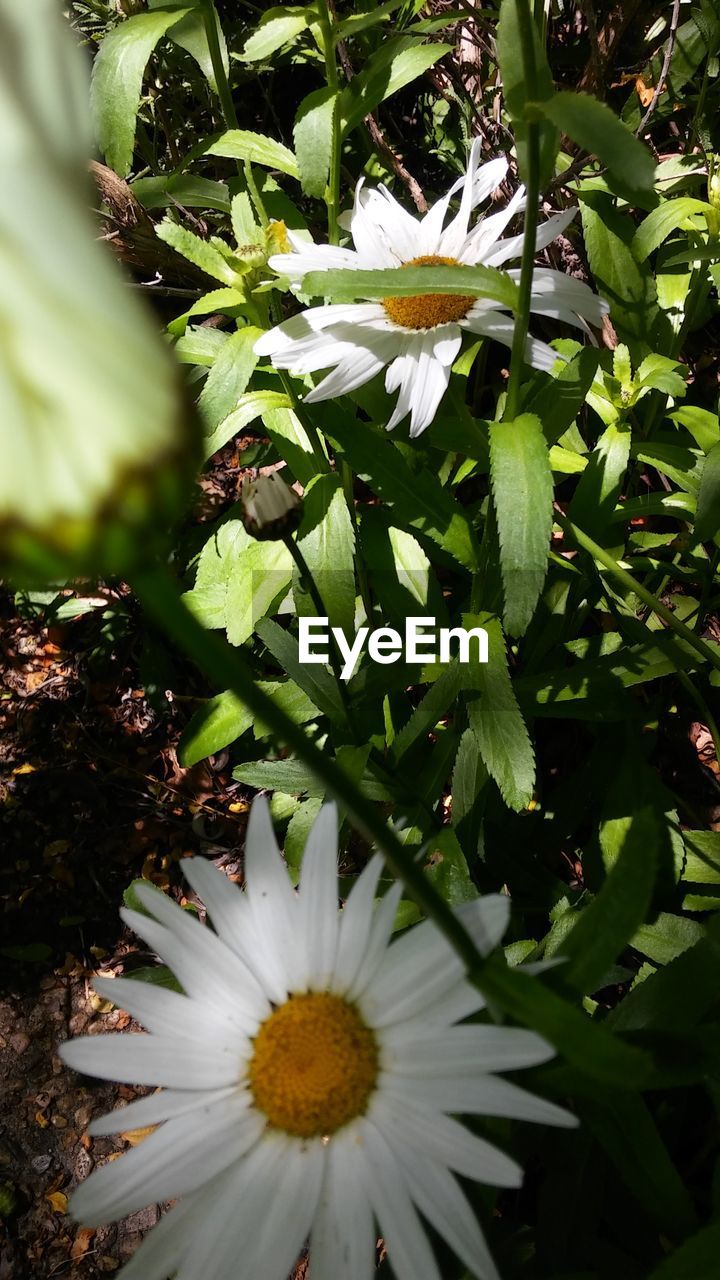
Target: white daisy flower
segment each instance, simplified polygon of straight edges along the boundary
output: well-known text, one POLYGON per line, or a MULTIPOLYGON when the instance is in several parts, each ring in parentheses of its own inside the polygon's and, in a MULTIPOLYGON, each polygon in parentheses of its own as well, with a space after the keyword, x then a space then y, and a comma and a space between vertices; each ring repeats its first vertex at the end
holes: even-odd
MULTIPOLYGON (((92 1123, 90 1133, 100 1135, 159 1125, 140 1145, 95 1171, 73 1196, 73 1215, 90 1226, 121 1217, 151 1203, 183 1198, 162 1218, 121 1273, 124 1280, 268 1280, 284 1280, 309 1237, 312 1280, 371 1280, 378 1231, 384 1236, 397 1280, 441 1280, 420 1214, 441 1234, 476 1278, 498 1280, 494 1264, 456 1174, 500 1187, 518 1187, 522 1171, 512 1159, 454 1119, 456 1113, 509 1117, 551 1124, 574 1124, 571 1115, 492 1073, 539 1064, 553 1055, 550 1045, 529 1030, 459 1022, 483 1008, 483 998, 463 978, 463 966, 446 940, 429 920, 390 943, 401 887, 396 884, 373 906, 383 859, 373 856, 338 913, 337 820, 334 805, 324 806, 308 839, 298 893, 293 890, 277 847, 266 801, 258 798, 251 809, 246 848, 246 893, 199 857, 183 862, 189 882, 206 903, 216 934, 149 885, 137 889, 146 915, 123 909, 123 918, 173 969, 186 994, 132 980, 95 980, 96 989, 142 1022, 151 1034, 96 1035, 65 1043, 60 1054, 69 1066, 88 1074, 162 1089, 92 1123)), ((459 915, 485 955, 497 945, 507 924, 509 905, 505 896, 487 896, 461 907, 459 915)))
MULTIPOLYGON (((364 384, 386 366, 386 391, 400 393, 386 429, 391 429, 410 413, 410 436, 417 437, 432 421, 449 382, 451 368, 460 350, 463 330, 495 339, 511 348, 515 319, 497 301, 458 294, 428 294, 408 297, 387 297, 379 302, 325 305, 308 309, 263 335, 254 346, 257 354, 270 357, 274 365, 302 376, 332 367, 332 371, 304 398, 308 403, 344 394, 364 384)), ((388 269, 426 264, 503 266, 522 255, 523 235, 502 238, 504 230, 525 204, 524 187, 520 188, 503 211, 486 216, 470 227, 471 212, 500 185, 509 167, 504 157, 479 165, 481 142, 477 138, 472 145, 467 172, 420 220, 406 212, 385 187, 367 191, 358 183, 350 226, 355 249, 310 243, 287 231, 294 252, 270 257, 269 266, 299 287, 307 272, 334 269, 388 269), (450 200, 462 188, 461 204, 454 218, 445 226, 450 200)), ((587 322, 599 326, 609 307, 588 286, 553 269, 537 268, 533 277, 531 311, 589 331, 587 322)), ((549 218, 537 231, 536 250, 544 249, 563 231, 578 211, 575 207, 549 218)), ((559 357, 548 344, 529 335, 524 356, 531 366, 548 371, 559 357)), ((507 274, 517 283, 521 271, 512 267, 507 274)))

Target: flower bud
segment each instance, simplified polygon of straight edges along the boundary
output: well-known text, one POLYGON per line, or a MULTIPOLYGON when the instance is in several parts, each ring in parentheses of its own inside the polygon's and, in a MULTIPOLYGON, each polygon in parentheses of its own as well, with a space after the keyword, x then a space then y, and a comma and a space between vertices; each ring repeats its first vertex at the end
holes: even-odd
POLYGON ((298 495, 284 483, 277 472, 264 475, 258 475, 256 479, 244 478, 241 486, 240 499, 244 527, 249 534, 259 540, 275 540, 283 538, 299 526, 302 510, 302 502, 298 495))

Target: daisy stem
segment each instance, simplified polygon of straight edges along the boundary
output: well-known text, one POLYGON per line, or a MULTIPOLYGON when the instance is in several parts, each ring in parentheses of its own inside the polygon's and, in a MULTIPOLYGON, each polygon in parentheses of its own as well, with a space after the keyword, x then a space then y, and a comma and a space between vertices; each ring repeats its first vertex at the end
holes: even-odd
MULTIPOLYGON (((237 129, 239 124, 222 55, 218 33, 217 18, 213 0, 201 0, 201 5, 206 35, 218 96, 227 130, 237 129)), ((249 193, 262 226, 267 226, 269 220, 255 178, 251 162, 247 160, 242 163, 238 161, 237 166, 239 175, 244 177, 249 193)))
POLYGON ((392 873, 403 882, 410 896, 443 933, 474 977, 483 971, 486 963, 464 927, 427 877, 414 851, 404 845, 398 833, 377 808, 363 796, 350 776, 342 770, 331 756, 321 750, 272 698, 258 687, 242 653, 202 626, 184 602, 177 583, 165 565, 140 569, 132 578, 132 587, 146 613, 204 673, 214 684, 230 690, 272 733, 277 741, 292 749, 346 810, 357 831, 382 852, 392 873))
POLYGON ((720 670, 720 648, 714 649, 698 636, 652 593, 646 588, 607 551, 598 544, 576 525, 565 517, 556 512, 555 519, 562 529, 581 547, 592 555, 593 559, 614 575, 627 589, 631 591, 706 661, 716 668, 720 670))
MULTIPOLYGON (((510 374, 504 418, 511 421, 518 415, 525 350, 529 324, 540 189, 540 126, 538 121, 529 119, 526 123, 526 200, 523 247, 519 288, 519 304, 515 324, 511 353, 510 374)), ((532 12, 529 3, 522 1, 516 7, 528 101, 534 101, 537 76, 532 12)))
POLYGON ((336 57, 336 45, 334 29, 335 20, 333 10, 327 0, 318 0, 317 12, 323 47, 328 87, 336 100, 332 119, 329 176, 326 197, 328 217, 328 240, 331 245, 337 245, 339 238, 339 222, 340 153, 341 141, 337 99, 339 90, 336 57))

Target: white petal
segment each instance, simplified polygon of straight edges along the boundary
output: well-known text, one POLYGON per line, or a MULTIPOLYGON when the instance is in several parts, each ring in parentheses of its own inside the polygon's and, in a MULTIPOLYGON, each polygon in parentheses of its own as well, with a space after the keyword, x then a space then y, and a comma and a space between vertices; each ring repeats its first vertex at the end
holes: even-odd
POLYGON ((334 973, 331 986, 339 995, 345 992, 355 977, 366 949, 372 923, 374 898, 384 859, 376 853, 369 861, 353 887, 340 917, 337 954, 334 973))
POLYGON ((209 1009, 201 1004, 175 992, 139 980, 123 979, 104 980, 97 978, 92 983, 100 995, 110 1000, 118 1007, 126 1010, 149 1031, 154 1033, 191 1039, 199 1038, 238 1053, 244 1052, 248 1045, 247 1036, 228 1015, 223 1016, 215 1009, 209 1009))
POLYGON ((503 181, 509 168, 507 158, 503 156, 486 162, 479 167, 476 176, 473 194, 473 203, 474 207, 489 197, 503 181))
POLYGON ((264 1207, 259 1223, 253 1262, 242 1271, 234 1273, 238 1279, 259 1280, 260 1275, 267 1275, 269 1280, 286 1280, 309 1234, 317 1209, 328 1154, 319 1139, 302 1145, 291 1140, 277 1177, 273 1182, 271 1195, 264 1207))
POLYGON ((356 187, 353 214, 351 220, 351 232, 354 244, 362 263, 363 268, 372 269, 399 266, 402 260, 392 248, 381 224, 373 216, 374 202, 364 199, 363 179, 360 179, 356 187))
POLYGON ((325 378, 304 397, 304 402, 313 403, 346 394, 369 381, 381 371, 389 356, 359 344, 355 349, 350 351, 325 378))
MULTIPOLYGON (((573 207, 552 217, 538 227, 536 234, 535 253, 539 252, 546 247, 562 233, 573 219, 578 211, 577 207, 573 207)), ((519 235, 508 239, 498 241, 490 251, 484 255, 483 261, 485 265, 498 267, 507 261, 521 256, 523 247, 524 235, 519 235)))
POLYGON ((121 917, 165 960, 189 996, 198 996, 246 1028, 251 1021, 266 1017, 269 1011, 268 1001, 255 977, 237 955, 228 949, 210 929, 200 924, 196 917, 184 911, 159 890, 145 884, 136 886, 137 897, 152 917, 122 908, 121 917))
POLYGON ((298 240, 296 250, 290 254, 279 254, 271 256, 268 261, 268 266, 278 274, 287 276, 295 280, 312 271, 320 271, 336 269, 359 269, 362 265, 358 255, 349 249, 325 244, 318 245, 298 240))
POLYGON ((375 1270, 375 1233, 371 1206, 362 1177, 364 1154, 357 1137, 356 1128, 352 1126, 338 1132, 329 1142, 322 1191, 312 1231, 310 1250, 310 1280, 372 1280, 375 1270))
POLYGON ((194 1197, 188 1197, 161 1217, 158 1223, 144 1238, 130 1260, 117 1275, 117 1280, 165 1280, 179 1265, 183 1257, 190 1237, 197 1234, 197 1225, 194 1209, 194 1197))
POLYGON ((387 1098, 378 1090, 371 1105, 371 1117, 392 1144, 397 1139, 409 1144, 435 1161, 441 1162, 461 1175, 497 1187, 518 1188, 523 1182, 522 1169, 515 1161, 484 1139, 474 1134, 452 1117, 413 1101, 412 1090, 402 1099, 395 1097, 387 1098))
POLYGON ((380 231, 384 234, 386 241, 395 255, 398 263, 407 262, 424 253, 419 238, 419 222, 404 209, 384 186, 380 187, 363 193, 363 212, 367 218, 371 218, 380 231))
MULTIPOLYGON (((432 422, 449 383, 450 375, 450 365, 444 366, 436 356, 434 335, 431 330, 424 338, 422 351, 417 364, 417 377, 412 391, 410 433, 411 438, 417 438, 432 422)), ((462 337, 458 336, 455 350, 459 349, 462 337)))
POLYGON ((233 1098, 217 1102, 166 1123, 121 1157, 97 1169, 78 1189, 73 1198, 73 1214, 86 1225, 97 1225, 120 1218, 150 1203, 164 1202, 195 1190, 245 1155, 261 1135, 265 1122, 263 1117, 249 1108, 249 1099, 237 1093, 233 1098))
POLYGON ((123 1035, 110 1034, 81 1037, 64 1043, 57 1051, 66 1065, 84 1074, 139 1085, 150 1085, 181 1089, 222 1089, 237 1083, 240 1075, 240 1061, 237 1054, 203 1043, 197 1043, 178 1037, 137 1034, 123 1035))
POLYGON ((523 1029, 484 1025, 452 1028, 441 1038, 435 1033, 424 1033, 419 1027, 414 1039, 404 1038, 399 1044, 393 1044, 393 1029, 389 1027, 383 1037, 383 1064, 390 1070, 397 1070, 404 1075, 421 1076, 463 1074, 477 1070, 483 1072, 523 1069, 545 1062, 555 1056, 555 1049, 536 1033, 523 1029))
POLYGON ((505 209, 480 221, 467 236, 463 244, 456 255, 461 263, 472 264, 484 262, 485 256, 493 247, 515 215, 524 207, 526 198, 525 189, 522 185, 511 199, 505 209))
POLYGON ((236 1086, 217 1091, 195 1090, 161 1090, 132 1102, 92 1121, 87 1132, 92 1136, 102 1136, 127 1132, 154 1125, 212 1104, 226 1098, 231 1098, 236 1092, 236 1086))
MULTIPOLYGON (((414 1016, 453 987, 464 974, 464 965, 449 942, 430 920, 412 929, 389 949, 371 985, 363 995, 363 1008, 374 1026, 385 1026, 414 1016)), ((488 895, 465 904, 455 913, 465 926, 483 955, 488 955, 504 933, 509 915, 509 900, 502 895, 488 895)))
POLYGON ((412 1198, 426 1218, 441 1235, 478 1280, 501 1280, 474 1213, 455 1179, 444 1166, 429 1160, 418 1159, 416 1153, 402 1144, 396 1144, 393 1149, 400 1162, 412 1198))
MULTIPOLYGON (((459 981, 456 986, 433 1002, 423 1008, 421 1016, 423 1025, 442 1026, 449 1026, 485 1008, 485 1001, 478 989, 465 981, 459 981)), ((411 1021, 403 1025, 412 1033, 415 1024, 411 1021)))
POLYGON ((371 1122, 365 1120, 361 1126, 366 1162, 367 1189, 387 1247, 393 1269, 398 1280, 441 1280, 440 1273, 425 1231, 412 1204, 404 1173, 383 1136, 371 1122))
POLYGON ((381 304, 370 302, 365 303, 331 304, 309 308, 279 325, 261 336, 254 345, 254 352, 259 355, 272 355, 281 350, 286 350, 299 340, 340 323, 355 324, 373 321, 382 323, 387 317, 381 304))
POLYGON ((300 920, 300 935, 304 945, 307 982, 310 989, 321 990, 329 985, 334 969, 337 951, 338 921, 337 847, 338 829, 337 809, 334 803, 327 803, 321 808, 308 837, 302 862, 299 896, 300 920))
POLYGON ((476 175, 481 153, 482 140, 479 136, 473 142, 470 152, 459 211, 446 230, 442 233, 439 244, 439 254, 455 258, 459 256, 467 237, 470 215, 476 203, 475 195, 476 175))
MULTIPOLYGON (((515 324, 514 320, 497 312, 489 312, 485 315, 469 314, 462 324, 472 332, 483 335, 500 342, 510 348, 512 347, 515 324)), ((525 360, 533 367, 548 372, 552 370, 557 360, 563 358, 547 344, 528 335, 525 348, 525 360)))
POLYGON ((288 992, 294 980, 296 969, 295 953, 297 949, 298 903, 290 882, 286 866, 278 849, 267 800, 264 796, 258 796, 253 802, 247 829, 245 852, 245 876, 258 953, 258 964, 268 966, 276 970, 273 986, 281 986, 288 992))
POLYGON ((545 1099, 538 1097, 506 1080, 491 1075, 455 1076, 450 1079, 404 1077, 397 1073, 388 1073, 381 1076, 380 1087, 394 1097, 411 1096, 414 1102, 454 1113, 474 1113, 574 1128, 577 1124, 575 1116, 545 1099))
POLYGON ((391 936, 397 911, 403 892, 403 885, 396 881, 385 893, 374 913, 367 945, 358 970, 347 993, 348 999, 355 1000, 360 996, 371 981, 387 952, 388 943, 391 936))
POLYGON ((391 392, 399 384, 400 392, 395 409, 387 424, 387 430, 392 429, 407 413, 411 413, 410 435, 415 438, 431 423, 449 383, 450 367, 461 345, 462 335, 457 325, 447 325, 433 330, 421 331, 415 336, 406 340, 406 350, 393 363, 386 377, 386 389, 391 392))

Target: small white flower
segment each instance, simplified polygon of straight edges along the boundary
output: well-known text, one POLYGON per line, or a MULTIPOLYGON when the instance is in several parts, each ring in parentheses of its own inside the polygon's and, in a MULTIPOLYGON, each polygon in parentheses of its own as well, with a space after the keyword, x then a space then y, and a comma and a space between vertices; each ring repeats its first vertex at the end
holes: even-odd
MULTIPOLYGON (((552 1047, 529 1030, 457 1023, 484 1007, 479 993, 464 980, 459 958, 433 924, 427 921, 389 945, 401 888, 396 885, 373 907, 383 859, 375 855, 357 881, 341 914, 337 908, 337 820, 334 805, 324 806, 307 841, 299 893, 294 892, 275 842, 267 804, 259 798, 252 807, 246 846, 246 893, 198 857, 182 864, 213 919, 217 935, 150 886, 137 889, 147 916, 123 909, 123 918, 171 966, 186 994, 132 980, 95 980, 96 989, 145 1024, 151 1035, 95 1035, 62 1045, 64 1062, 88 1074, 163 1088, 91 1124, 95 1136, 161 1124, 143 1143, 93 1173, 73 1196, 73 1215, 90 1226, 123 1216, 148 1204, 183 1197, 150 1233, 121 1275, 127 1280, 266 1280, 284 1280, 309 1236, 312 1280, 371 1280, 378 1229, 385 1238, 397 1280, 441 1280, 419 1213, 440 1232, 476 1278, 497 1280, 497 1273, 472 1210, 454 1173, 501 1187, 518 1187, 522 1171, 512 1159, 458 1123, 452 1113, 474 1113, 565 1125, 575 1123, 571 1115, 490 1073, 530 1066, 552 1057, 552 1047)), ((509 904, 503 896, 487 896, 460 908, 461 919, 486 955, 498 942, 507 924, 509 904)))
MULTIPOLYGON (((334 368, 305 398, 309 403, 345 394, 367 382, 387 364, 386 391, 400 393, 387 427, 391 429, 409 413, 411 437, 418 436, 432 421, 449 381, 451 367, 460 349, 463 329, 512 345, 515 321, 496 301, 464 295, 429 294, 374 302, 320 306, 305 311, 263 335, 255 345, 256 354, 269 356, 275 366, 303 375, 334 368)), ((469 228, 472 209, 487 199, 503 179, 508 167, 504 157, 479 165, 480 139, 474 140, 466 173, 424 217, 418 220, 403 209, 385 187, 367 191, 358 183, 350 226, 355 249, 308 243, 290 231, 286 234, 295 252, 271 257, 268 265, 298 286, 307 272, 334 269, 384 269, 426 264, 501 266, 522 254, 523 235, 501 238, 506 227, 525 204, 524 187, 520 188, 503 211, 485 217, 469 228), (454 218, 445 226, 450 200, 462 188, 461 204, 454 218)), ((533 276, 531 311, 588 330, 587 321, 599 326, 609 307, 586 285, 553 269, 537 268, 533 276)), ((577 212, 576 206, 552 217, 537 230, 536 251, 546 248, 567 226, 577 212)), ((537 369, 550 370, 559 355, 543 341, 527 337, 526 360, 537 369)), ((517 283, 521 270, 513 268, 507 274, 517 283)))

